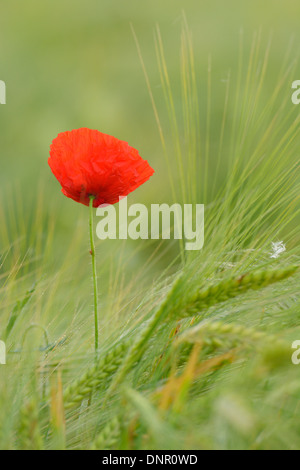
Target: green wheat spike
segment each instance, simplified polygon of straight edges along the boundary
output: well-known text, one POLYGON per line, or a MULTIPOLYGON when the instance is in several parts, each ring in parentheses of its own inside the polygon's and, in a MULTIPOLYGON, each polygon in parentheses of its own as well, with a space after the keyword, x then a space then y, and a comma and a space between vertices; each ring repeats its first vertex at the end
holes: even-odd
POLYGON ((27 404, 23 406, 20 412, 19 432, 20 450, 43 450, 43 440, 40 432, 38 410, 36 400, 32 399, 27 404))
POLYGON ((70 385, 66 390, 64 394, 64 400, 65 408, 69 409, 81 403, 85 398, 90 397, 91 393, 105 382, 109 381, 111 377, 117 370, 122 363, 125 355, 132 341, 128 340, 119 343, 92 367, 87 370, 81 377, 70 385))
POLYGON ((196 315, 202 311, 211 307, 219 303, 224 302, 237 296, 244 293, 249 290, 257 290, 285 279, 293 275, 298 270, 298 266, 289 266, 289 267, 277 270, 254 271, 238 277, 234 277, 209 286, 200 290, 190 298, 184 309, 180 314, 180 318, 196 315))
POLYGON ((164 322, 167 318, 180 319, 189 316, 198 314, 202 311, 214 305, 225 301, 244 293, 249 290, 262 288, 285 279, 293 275, 298 270, 298 266, 290 266, 285 268, 274 270, 256 271, 237 277, 229 279, 200 290, 188 300, 185 304, 172 308, 172 301, 178 298, 178 289, 180 289, 181 277, 178 277, 166 298, 163 302, 146 327, 141 333, 135 344, 131 347, 121 367, 108 390, 103 405, 104 407, 108 399, 137 361, 142 357, 147 343, 158 326, 164 322))
POLYGON ((121 432, 121 425, 119 417, 114 417, 104 428, 102 432, 98 435, 92 444, 89 450, 106 450, 115 449, 120 438, 121 432))
POLYGON ((239 344, 246 340, 247 344, 261 342, 265 344, 280 345, 285 345, 285 343, 275 335, 270 335, 262 331, 258 331, 257 329, 233 323, 226 323, 214 321, 215 322, 208 321, 189 329, 179 336, 179 337, 175 344, 200 342, 205 345, 218 348, 223 346, 227 346, 228 342, 230 342, 231 346, 239 344))

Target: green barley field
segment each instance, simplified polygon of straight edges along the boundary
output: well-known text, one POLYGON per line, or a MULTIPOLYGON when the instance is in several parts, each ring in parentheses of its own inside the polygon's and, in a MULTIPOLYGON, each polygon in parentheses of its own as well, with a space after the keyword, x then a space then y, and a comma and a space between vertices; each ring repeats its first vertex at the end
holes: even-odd
POLYGON ((300 107, 292 103, 292 82, 300 80, 299 43, 300 4, 292 0, 170 1, 104 1, 18 2, 12 0, 0 6, 0 78, 6 85, 6 105, 0 105, 1 176, 0 180, 0 340, 6 344, 6 365, 0 365, 0 449, 5 450, 300 450, 300 425, 299 414, 300 374, 294 342, 300 340, 299 268, 300 264, 299 201, 300 107), (128 197, 128 204, 205 204, 205 240, 203 250, 185 251, 184 240, 96 240, 97 271, 99 288, 99 354, 94 351, 93 285, 89 238, 89 209, 64 197, 48 165, 49 146, 59 132, 82 127, 94 128, 130 143, 155 170, 155 176, 128 197))

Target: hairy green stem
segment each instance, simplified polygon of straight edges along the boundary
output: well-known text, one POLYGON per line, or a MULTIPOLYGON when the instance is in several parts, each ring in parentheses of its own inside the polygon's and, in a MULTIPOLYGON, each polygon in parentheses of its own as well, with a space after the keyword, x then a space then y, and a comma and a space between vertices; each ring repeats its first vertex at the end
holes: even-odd
POLYGON ((94 237, 94 227, 93 206, 93 202, 95 198, 94 196, 90 196, 90 218, 89 222, 90 230, 90 239, 92 262, 93 279, 94 295, 94 311, 95 333, 95 351, 97 355, 98 350, 99 342, 98 317, 98 283, 97 278, 96 257, 94 237))

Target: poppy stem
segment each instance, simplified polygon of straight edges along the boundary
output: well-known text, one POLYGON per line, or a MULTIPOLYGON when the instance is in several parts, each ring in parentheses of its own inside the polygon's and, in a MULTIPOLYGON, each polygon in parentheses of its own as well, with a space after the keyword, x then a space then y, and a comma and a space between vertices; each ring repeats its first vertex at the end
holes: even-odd
POLYGON ((97 355, 99 343, 98 318, 98 283, 97 279, 96 256, 95 248, 94 233, 94 223, 93 206, 93 202, 95 198, 94 196, 90 196, 90 219, 89 223, 90 229, 90 237, 91 251, 90 251, 92 258, 93 279, 94 293, 94 310, 95 332, 95 351, 97 355))

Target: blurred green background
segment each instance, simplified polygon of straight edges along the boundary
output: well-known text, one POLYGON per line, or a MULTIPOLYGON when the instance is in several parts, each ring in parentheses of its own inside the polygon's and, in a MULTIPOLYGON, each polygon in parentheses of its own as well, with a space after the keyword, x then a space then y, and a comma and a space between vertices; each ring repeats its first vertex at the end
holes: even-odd
MULTIPOLYGON (((32 392, 39 393, 34 380, 41 380, 49 392, 48 380, 56 370, 62 369, 64 384, 70 384, 93 364, 94 326, 88 220, 88 208, 64 197, 47 163, 50 144, 59 132, 81 127, 94 128, 129 142, 156 171, 152 179, 129 196, 129 203, 174 202, 169 179, 172 170, 179 203, 185 202, 180 190, 183 181, 188 182, 197 195, 196 202, 205 204, 205 248, 195 253, 196 263, 184 272, 183 283, 168 301, 177 321, 183 317, 190 294, 211 282, 217 284, 211 295, 216 304, 221 298, 217 282, 231 273, 246 274, 249 268, 299 264, 299 154, 300 108, 291 103, 291 81, 299 79, 300 0, 126 0, 42 0, 9 0, 0 4, 0 80, 6 81, 7 104, 0 107, 0 339, 6 341, 10 367, 0 369, 0 448, 27 447, 19 442, 20 412, 32 392), (183 172, 178 171, 174 141, 178 136, 184 150, 189 147, 185 133, 181 59, 180 52, 184 22, 183 12, 192 35, 197 81, 202 141, 196 146, 197 172, 188 162, 189 154, 183 151, 183 172), (170 122, 159 69, 155 45, 155 25, 160 27, 178 124, 177 137, 170 122), (156 104, 171 161, 169 173, 131 25, 136 33, 156 104), (288 249, 279 259, 270 259, 271 243, 283 240, 288 249), (43 348, 45 329, 49 335, 50 348, 43 348)), ((299 283, 296 276, 295 281, 213 307, 211 311, 201 310, 198 321, 209 318, 239 325, 237 339, 247 347, 236 353, 235 341, 228 340, 228 348, 236 358, 217 362, 225 374, 211 363, 207 377, 201 369, 215 353, 202 349, 199 373, 195 369, 191 376, 199 382, 192 395, 187 394, 192 381, 183 382, 173 409, 167 427, 157 428, 156 412, 164 409, 145 407, 157 437, 177 435, 181 446, 191 449, 193 444, 201 448, 300 448, 299 425, 299 370, 289 371, 290 358, 274 351, 275 360, 261 362, 260 348, 252 338, 256 332, 279 333, 291 340, 299 339, 299 283), (249 358, 250 368, 243 367, 249 358), (285 360, 287 368, 279 369, 285 360)), ((143 320, 148 318, 169 290, 173 274, 181 268, 178 241, 97 241, 101 354, 127 335, 135 337, 143 320)), ((135 371, 133 383, 141 390, 156 394, 169 374, 171 385, 177 366, 170 372, 164 368, 173 356, 173 339, 180 329, 172 332, 164 322, 150 340, 146 356, 135 371)), ((75 446, 80 438, 86 446, 104 423, 125 407, 121 383, 121 404, 113 395, 108 407, 97 414, 83 404, 68 428, 68 445, 75 446)), ((41 420, 47 446, 51 446, 51 432, 41 420)), ((34 431, 32 411, 29 407, 27 430, 34 431)), ((220 336, 227 352, 226 328, 220 336)), ((149 430, 139 435, 141 449, 149 430)), ((130 437, 136 431, 130 426, 130 437)))
MULTIPOLYGON (((47 164, 49 145, 59 132, 81 127, 95 128, 129 142, 156 170, 155 176, 145 185, 129 197, 132 203, 168 202, 171 187, 167 184, 167 170, 152 107, 130 25, 132 23, 138 39, 167 139, 171 139, 155 51, 154 32, 157 23, 160 28, 177 111, 181 114, 180 67, 180 44, 184 10, 193 37, 197 74, 201 91, 199 112, 205 116, 206 106, 208 56, 212 57, 212 105, 211 118, 212 159, 218 144, 220 123, 223 115, 225 89, 229 69, 233 78, 233 94, 238 69, 239 41, 241 30, 244 36, 244 69, 246 73, 254 33, 261 31, 262 52, 267 45, 269 36, 273 34, 268 71, 268 81, 262 92, 267 99, 280 75, 285 56, 292 39, 295 53, 290 54, 287 65, 295 58, 300 37, 299 29, 300 3, 292 0, 249 0, 205 1, 153 0, 149 2, 130 0, 125 2, 109 0, 95 1, 64 0, 57 2, 28 0, 24 2, 12 0, 1 3, 0 20, 0 79, 7 83, 7 104, 0 107, 1 181, 1 244, 12 243, 27 231, 27 239, 19 255, 24 255, 40 235, 47 241, 48 213, 55 218, 52 245, 49 251, 48 261, 59 259, 66 250, 71 239, 79 230, 81 239, 76 249, 81 259, 81 273, 83 277, 89 268, 86 258, 88 244, 87 209, 64 197, 47 164)), ((146 255, 133 251, 127 269, 141 268, 152 251, 151 242, 142 244, 146 255)), ((118 258, 116 246, 108 243, 99 247, 100 256, 109 253, 118 258)), ((158 272, 170 262, 177 252, 171 248, 169 255, 158 267, 158 272)), ((292 93, 288 83, 280 100, 288 102, 292 93)), ((101 265, 101 277, 106 279, 105 273, 107 268, 101 265)), ((226 178, 226 173, 220 172, 219 181, 226 178)), ((229 100, 229 114, 233 103, 229 100)), ((164 258, 156 257, 157 264, 164 258)), ((230 156, 225 147, 223 154, 230 156)), ((125 249, 131 247, 130 240, 125 249)), ((38 244, 37 253, 42 251, 38 244)))
MULTIPOLYGON (((140 194, 165 192, 161 146, 148 94, 130 27, 132 22, 138 37, 153 89, 159 89, 160 83, 154 47, 153 32, 156 22, 160 26, 164 42, 169 71, 175 85, 179 78, 179 51, 183 9, 193 35, 197 66, 200 70, 200 77, 204 75, 208 54, 212 55, 213 73, 222 88, 222 81, 231 67, 235 74, 239 33, 242 27, 245 34, 245 47, 250 46, 253 32, 261 27, 265 36, 273 31, 273 42, 270 65, 277 74, 290 39, 294 37, 295 43, 299 42, 299 26, 300 4, 294 0, 241 1, 237 0, 184 1, 172 0, 144 2, 132 0, 125 2, 111 0, 43 2, 30 0, 23 2, 13 0, 2 3, 0 18, 0 79, 5 81, 7 86, 7 105, 0 108, 1 171, 0 175, 2 192, 17 181, 21 183, 25 200, 42 179, 49 199, 61 198, 57 185, 47 167, 49 145, 58 132, 84 126, 95 128, 123 139, 140 150, 141 155, 148 160, 158 171, 153 184, 141 189, 140 194)), ((61 203, 67 211, 77 210, 71 202, 61 199, 61 203)), ((288 89, 283 101, 290 98, 288 89)), ((159 102, 160 112, 165 113, 159 102)))

